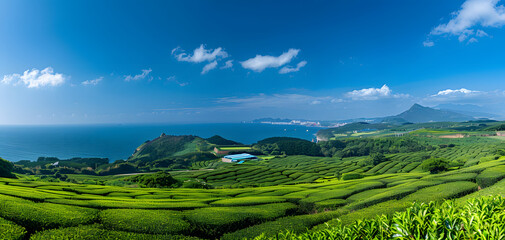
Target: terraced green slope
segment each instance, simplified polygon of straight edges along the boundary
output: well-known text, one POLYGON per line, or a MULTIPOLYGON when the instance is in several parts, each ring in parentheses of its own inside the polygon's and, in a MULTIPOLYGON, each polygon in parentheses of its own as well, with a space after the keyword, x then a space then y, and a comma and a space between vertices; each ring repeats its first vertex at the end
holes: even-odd
POLYGON ((9 229, 0 233, 1 239, 58 239, 65 235, 74 240, 86 235, 88 239, 99 239, 103 236, 113 239, 192 239, 197 238, 214 239, 218 238, 227 239, 253 238, 260 235, 273 236, 288 229, 294 234, 302 233, 314 226, 318 229, 351 224, 358 220, 373 218, 377 215, 392 215, 409 207, 414 202, 427 202, 448 199, 462 199, 493 194, 503 194, 505 173, 505 157, 501 157, 498 150, 503 149, 503 143, 499 140, 487 138, 439 139, 425 138, 431 144, 454 144, 454 146, 437 147, 430 151, 391 154, 387 155, 388 160, 374 166, 370 164, 368 156, 341 159, 320 157, 292 156, 239 165, 231 164, 216 170, 174 173, 175 177, 196 178, 214 185, 216 189, 175 189, 129 188, 56 182, 32 181, 33 177, 17 179, 0 178, 0 230, 9 229), (430 157, 444 157, 453 164, 450 170, 439 174, 431 174, 420 167, 423 160, 430 157), (350 174, 359 178, 344 178, 350 174))

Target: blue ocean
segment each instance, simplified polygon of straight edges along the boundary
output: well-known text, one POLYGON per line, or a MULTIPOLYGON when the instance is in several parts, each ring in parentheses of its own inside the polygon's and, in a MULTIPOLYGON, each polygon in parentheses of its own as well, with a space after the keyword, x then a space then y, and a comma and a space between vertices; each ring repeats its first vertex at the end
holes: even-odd
POLYGON ((61 159, 76 157, 105 157, 111 160, 126 159, 133 153, 134 149, 147 140, 153 139, 164 133, 171 135, 194 135, 206 138, 216 135, 246 144, 251 144, 265 138, 278 136, 295 137, 310 140, 315 139, 315 133, 321 128, 286 125, 277 125, 242 123, 224 123, 222 124, 183 124, 161 125, 73 125, 51 126, 0 126, 0 157, 11 161, 28 160, 36 160, 39 156, 52 157, 57 157, 61 159))

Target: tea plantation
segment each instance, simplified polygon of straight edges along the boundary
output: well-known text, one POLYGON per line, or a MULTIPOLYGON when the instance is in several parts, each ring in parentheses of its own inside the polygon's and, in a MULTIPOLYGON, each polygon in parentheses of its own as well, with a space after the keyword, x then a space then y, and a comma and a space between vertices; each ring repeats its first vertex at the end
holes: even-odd
POLYGON ((172 176, 185 181, 200 180, 214 187, 210 189, 186 188, 134 188, 34 180, 32 176, 18 175, 18 179, 0 177, 0 239, 255 239, 421 239, 505 239, 504 220, 505 200, 499 196, 505 194, 505 159, 500 150, 505 148, 505 142, 495 138, 477 136, 457 139, 444 139, 418 135, 416 139, 433 147, 423 151, 386 153, 380 162, 373 163, 371 155, 344 158, 334 157, 290 156, 242 164, 228 164, 214 170, 173 172, 172 176), (436 173, 427 168, 430 159, 443 159, 444 168, 436 173))

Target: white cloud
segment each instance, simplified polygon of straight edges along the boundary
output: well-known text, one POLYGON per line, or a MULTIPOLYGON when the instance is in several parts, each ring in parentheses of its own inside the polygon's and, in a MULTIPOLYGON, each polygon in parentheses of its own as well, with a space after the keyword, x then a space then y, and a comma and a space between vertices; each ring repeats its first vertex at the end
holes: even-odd
POLYGON ((104 77, 98 77, 100 78, 95 78, 97 79, 83 81, 81 84, 86 86, 91 85, 96 85, 104 79, 104 77))
POLYGON ((423 46, 428 47, 433 47, 434 46, 434 42, 430 40, 427 40, 423 42, 423 46))
POLYGON ((202 75, 207 73, 209 71, 216 68, 217 66, 217 61, 212 61, 214 62, 211 62, 205 65, 203 68, 201 73, 202 75))
POLYGON ((233 67, 233 60, 229 60, 224 63, 226 64, 219 69, 227 69, 233 67))
POLYGON ((193 55, 188 54, 183 51, 185 50, 181 50, 179 47, 172 50, 172 53, 178 61, 183 61, 187 62, 200 63, 205 61, 210 62, 214 61, 218 58, 227 58, 229 54, 225 51, 220 47, 219 47, 215 49, 205 49, 204 45, 202 43, 199 48, 194 49, 193 54, 193 55))
POLYGON ((342 103, 346 101, 344 99, 336 98, 334 99, 333 99, 329 102, 334 103, 342 103))
POLYGON ((497 102, 503 102, 505 95, 501 92, 497 90, 495 91, 482 91, 472 90, 464 88, 458 89, 447 89, 438 91, 436 94, 430 95, 425 97, 422 101, 427 104, 435 104, 451 102, 452 103, 478 104, 482 104, 486 105, 497 102))
POLYGON ((436 94, 431 96, 443 96, 454 95, 467 96, 477 94, 481 92, 467 89, 466 88, 462 88, 460 89, 448 89, 440 91, 436 94))
POLYGON ((400 98, 409 97, 409 95, 405 94, 393 94, 391 89, 386 85, 384 85, 380 88, 369 88, 358 90, 354 90, 345 94, 345 96, 352 99, 353 100, 377 100, 383 98, 400 98))
MULTIPOLYGON (((453 18, 448 22, 444 24, 440 24, 431 31, 430 35, 451 35, 458 36, 459 41, 465 41, 470 36, 474 35, 478 37, 483 37, 488 35, 480 29, 475 29, 481 27, 500 27, 505 25, 505 7, 502 5, 497 6, 499 0, 466 0, 462 5, 460 10, 454 13, 453 14, 453 18)), ((476 39, 471 41, 475 42, 476 39)))
POLYGON ((325 102, 330 102, 332 98, 330 97, 322 97, 306 95, 298 94, 274 94, 270 95, 262 94, 258 94, 258 95, 246 97, 231 97, 221 98, 217 99, 216 103, 231 104, 241 107, 246 108, 253 108, 276 107, 295 107, 314 105, 321 104, 325 102))
POLYGON ((4 75, 4 76, 1 82, 4 84, 15 84, 13 85, 23 84, 30 88, 37 88, 47 86, 56 86, 61 85, 65 82, 66 78, 63 74, 58 73, 54 73, 54 71, 50 66, 40 71, 37 69, 27 70, 22 74, 16 74, 4 75))
POLYGON ((476 35, 478 37, 483 37, 488 36, 488 34, 482 30, 477 30, 476 35))
POLYGON ((178 85, 182 87, 186 86, 190 83, 186 82, 181 82, 175 77, 177 76, 171 76, 167 78, 167 81, 170 82, 174 82, 178 85))
POLYGON ((479 41, 477 39, 472 37, 472 38, 468 40, 468 43, 475 43, 479 41))
POLYGON ((267 68, 277 68, 282 66, 288 63, 295 57, 296 57, 300 50, 298 49, 289 49, 288 52, 284 52, 284 53, 277 57, 273 56, 268 56, 257 55, 253 58, 251 58, 245 61, 241 62, 243 68, 252 70, 257 72, 261 72, 267 68))
POLYGON ((146 69, 142 70, 142 73, 134 76, 130 75, 125 76, 125 78, 124 80, 128 82, 129 81, 135 81, 142 80, 146 78, 149 78, 147 79, 152 80, 152 76, 151 78, 149 75, 152 71, 152 69, 148 68, 150 69, 146 69))
POLYGON ((293 72, 297 72, 303 67, 307 64, 307 61, 302 61, 298 63, 295 68, 288 66, 286 66, 280 69, 279 73, 282 74, 290 73, 293 72))

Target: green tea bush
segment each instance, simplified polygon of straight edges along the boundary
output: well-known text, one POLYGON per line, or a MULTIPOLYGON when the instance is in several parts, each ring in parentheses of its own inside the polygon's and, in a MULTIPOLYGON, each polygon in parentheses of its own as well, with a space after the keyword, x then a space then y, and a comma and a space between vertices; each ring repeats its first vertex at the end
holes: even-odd
POLYGON ((340 222, 329 228, 300 234, 294 231, 290 231, 276 235, 263 234, 255 240, 276 239, 276 240, 323 239, 345 240, 350 239, 464 239, 505 239, 505 200, 501 197, 488 197, 479 199, 473 199, 467 202, 464 206, 460 206, 451 201, 446 201, 442 203, 415 203, 402 212, 398 212, 391 216, 382 215, 374 219, 363 220, 359 220, 349 225, 340 222))
POLYGON ((56 194, 50 193, 46 191, 41 191, 31 188, 15 186, 9 184, 7 185, 0 185, 0 192, 1 194, 27 199, 40 202, 40 201, 44 201, 45 199, 56 198, 60 198, 64 197, 65 192, 58 192, 62 194, 56 194))
POLYGON ((251 239, 261 235, 274 236, 283 231, 288 230, 297 233, 305 232, 306 231, 313 226, 317 225, 336 217, 342 215, 345 211, 338 210, 336 211, 326 212, 314 214, 307 215, 291 216, 281 218, 274 221, 267 222, 263 223, 253 226, 242 229, 231 233, 224 234, 221 238, 223 240, 246 239, 251 239))
POLYGON ((412 162, 408 164, 402 168, 401 172, 406 173, 410 172, 422 163, 418 162, 412 162))
POLYGON ((317 211, 321 211, 331 209, 333 210, 336 209, 341 206, 345 205, 347 202, 346 200, 342 199, 327 199, 329 200, 325 200, 317 202, 314 203, 314 207, 317 211))
POLYGON ((61 227, 66 227, 89 223, 95 220, 98 211, 93 209, 71 206, 48 203, 35 203, 30 201, 12 197, 0 195, 0 217, 10 220, 25 227, 29 231, 61 227))
POLYGON ((276 203, 285 202, 286 200, 285 198, 273 196, 260 196, 258 197, 239 197, 220 200, 211 203, 211 206, 245 206, 256 205, 272 203, 276 203))
POLYGON ((494 184, 504 178, 505 178, 505 166, 501 165, 503 166, 498 166, 486 169, 479 174, 476 179, 477 183, 481 188, 485 188, 490 186, 494 184))
POLYGON ((4 219, 0 218, 0 239, 11 240, 22 240, 26 233, 26 231, 24 228, 4 219))
POLYGON ((361 192, 370 189, 379 188, 385 185, 381 182, 375 181, 367 182, 363 181, 344 188, 339 188, 332 190, 325 190, 321 191, 311 194, 305 199, 301 199, 299 203, 301 211, 308 212, 313 211, 315 206, 314 203, 329 199, 342 199, 347 197, 355 193, 361 192))
POLYGON ((406 197, 404 201, 408 201, 412 202, 414 201, 423 202, 427 202, 437 200, 447 199, 460 197, 466 195, 475 191, 477 191, 478 187, 476 183, 465 181, 459 181, 455 182, 451 182, 429 187, 424 188, 406 197))
POLYGON ((44 231, 36 233, 31 236, 30 240, 45 240, 49 239, 60 240, 116 240, 120 239, 143 240, 198 240, 198 238, 178 235, 154 235, 138 233, 119 231, 114 231, 102 229, 99 225, 87 225, 85 226, 72 227, 66 228, 62 228, 44 231))
POLYGON ((430 175, 424 178, 421 179, 426 180, 431 179, 435 180, 439 180, 444 182, 459 181, 475 181, 476 177, 477 177, 477 173, 455 173, 455 174, 436 176, 438 175, 430 175))
POLYGON ((186 214, 186 218, 196 229, 200 234, 200 235, 213 238, 221 235, 224 233, 232 231, 265 221, 281 217, 296 210, 296 205, 289 203, 276 203, 272 204, 261 205, 242 207, 213 207, 197 209, 183 212, 186 214))
POLYGON ((352 172, 350 173, 346 173, 342 174, 342 180, 347 180, 360 179, 364 177, 365 176, 359 173, 352 172))
POLYGON ((176 211, 164 210, 153 210, 131 209, 107 209, 109 210, 104 210, 99 213, 99 218, 104 227, 108 229, 142 233, 157 234, 173 234, 188 233, 191 225, 183 219, 182 213, 176 211))
POLYGON ((142 199, 134 200, 105 200, 84 200, 62 199, 49 199, 48 202, 60 204, 79 206, 86 207, 103 209, 112 208, 122 208, 145 209, 162 209, 181 210, 199 208, 208 206, 209 205, 201 201, 189 200, 176 200, 160 199, 160 201, 154 201, 158 199, 153 199, 150 201, 142 199))
POLYGON ((389 188, 384 189, 380 189, 384 191, 374 191, 369 193, 374 193, 367 196, 363 195, 361 196, 361 200, 353 202, 352 204, 349 204, 349 208, 354 209, 358 209, 363 208, 382 202, 393 199, 399 199, 417 191, 418 189, 439 184, 443 182, 435 181, 424 181, 420 180, 415 182, 402 184, 389 188))

